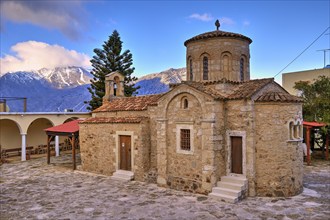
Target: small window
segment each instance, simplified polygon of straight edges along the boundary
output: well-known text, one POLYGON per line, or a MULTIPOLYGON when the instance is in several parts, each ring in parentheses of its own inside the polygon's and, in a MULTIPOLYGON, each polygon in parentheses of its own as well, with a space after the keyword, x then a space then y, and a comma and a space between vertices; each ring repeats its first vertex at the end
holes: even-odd
POLYGON ((190 59, 189 67, 190 71, 190 81, 194 80, 193 79, 193 70, 192 59, 190 59))
POLYGON ((244 60, 242 57, 240 60, 240 81, 244 81, 244 60))
POLYGON ((117 89, 117 85, 118 84, 114 83, 114 89, 113 87, 114 91, 114 96, 116 96, 117 89))
POLYGON ((183 109, 188 109, 188 100, 185 98, 183 101, 183 109))
POLYGON ((180 146, 181 150, 185 150, 189 151, 191 150, 190 139, 190 129, 181 129, 180 132, 180 146))
POLYGON ((208 57, 204 56, 203 59, 203 80, 208 80, 208 57))

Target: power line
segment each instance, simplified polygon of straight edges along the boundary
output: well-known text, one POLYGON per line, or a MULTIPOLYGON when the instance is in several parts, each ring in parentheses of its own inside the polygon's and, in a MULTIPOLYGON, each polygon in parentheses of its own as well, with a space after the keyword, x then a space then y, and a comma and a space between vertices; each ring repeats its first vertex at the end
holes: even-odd
POLYGON ((274 78, 281 73, 283 72, 281 71, 283 71, 296 60, 307 50, 323 35, 324 35, 325 32, 329 29, 330 29, 330 27, 328 27, 321 33, 323 34, 321 34, 307 47, 295 58, 287 65, 279 72, 274 76, 274 78))

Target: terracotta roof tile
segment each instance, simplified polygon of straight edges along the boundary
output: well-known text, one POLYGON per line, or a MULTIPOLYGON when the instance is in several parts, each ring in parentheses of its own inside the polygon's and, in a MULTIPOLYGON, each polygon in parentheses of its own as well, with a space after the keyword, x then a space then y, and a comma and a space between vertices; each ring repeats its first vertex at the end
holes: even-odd
POLYGON ((228 96, 228 99, 237 99, 250 98, 258 91, 268 84, 274 81, 274 79, 272 78, 266 78, 264 79, 259 79, 246 81, 239 84, 237 88, 232 94, 228 96))
POLYGON ((45 129, 43 130, 47 133, 74 133, 79 131, 79 128, 78 123, 84 120, 82 119, 78 119, 76 120, 70 121, 62 124, 45 129))
POLYGON ((83 121, 79 122, 79 124, 93 124, 110 123, 139 123, 143 120, 147 118, 145 117, 92 117, 94 118, 89 118, 83 121))
POLYGON ((163 94, 159 94, 157 95, 140 96, 130 97, 121 97, 115 98, 110 101, 105 103, 100 107, 94 110, 93 112, 104 112, 123 111, 141 111, 146 110, 148 106, 153 106, 157 105, 158 98, 159 99, 162 95, 163 94))
POLYGON ((300 98, 296 96, 291 95, 291 94, 280 92, 270 92, 263 94, 258 97, 255 101, 258 102, 301 102, 304 101, 300 98))
POLYGON ((182 81, 181 83, 175 84, 171 84, 169 87, 174 88, 182 84, 185 84, 190 86, 200 91, 210 95, 216 99, 224 100, 227 99, 237 99, 250 98, 258 91, 268 84, 274 81, 274 79, 272 78, 268 78, 264 79, 261 79, 251 80, 243 82, 231 81, 224 79, 216 81, 197 82, 189 81, 182 81), (211 88, 207 85, 221 84, 223 83, 232 84, 236 85, 232 93, 228 94, 221 92, 211 88))
POLYGON ((252 40, 249 38, 243 35, 235 33, 222 31, 216 30, 217 31, 208 32, 198 35, 187 40, 184 43, 185 47, 187 44, 187 43, 200 40, 202 39, 219 38, 238 38, 246 40, 250 43, 252 43, 252 40))

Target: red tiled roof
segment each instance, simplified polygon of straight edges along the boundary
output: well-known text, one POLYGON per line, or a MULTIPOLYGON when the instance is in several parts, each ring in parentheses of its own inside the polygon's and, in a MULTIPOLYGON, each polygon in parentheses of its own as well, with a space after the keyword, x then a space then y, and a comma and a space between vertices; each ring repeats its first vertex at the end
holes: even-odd
POLYGON ((84 120, 82 119, 77 119, 57 126, 51 127, 43 130, 47 133, 67 133, 69 134, 74 133, 79 131, 79 128, 78 123, 84 120))
POLYGON ((147 118, 143 117, 92 117, 94 118, 89 118, 83 121, 79 122, 79 124, 93 124, 110 123, 139 123, 143 120, 147 118))
POLYGON ((279 92, 270 92, 263 94, 258 97, 255 101, 258 102, 300 102, 304 101, 300 98, 287 93, 279 92))
POLYGON ((246 40, 250 43, 252 43, 252 40, 249 38, 243 35, 235 33, 222 31, 216 30, 217 31, 208 32, 198 35, 187 40, 184 43, 185 47, 187 44, 187 43, 200 40, 202 39, 217 38, 238 38, 246 40))
POLYGON ((264 78, 266 79, 261 79, 251 80, 243 82, 231 81, 224 79, 216 81, 197 82, 189 81, 182 81, 181 83, 175 84, 171 84, 169 87, 174 88, 182 84, 185 84, 190 86, 200 91, 208 94, 217 99, 223 100, 230 99, 230 100, 235 99, 251 98, 254 94, 268 84, 274 81, 274 79, 272 78, 264 78), (221 84, 221 83, 234 84, 235 84, 235 86, 234 91, 230 94, 221 93, 215 89, 210 88, 208 85, 221 84))
POLYGON ((93 112, 103 112, 124 111, 141 111, 146 110, 148 106, 158 105, 157 104, 158 99, 163 95, 161 94, 157 94, 159 95, 138 96, 134 97, 120 97, 112 99, 110 102, 105 103, 100 107, 94 110, 93 112))
POLYGON ((239 84, 235 90, 236 91, 227 97, 229 99, 237 99, 250 98, 258 91, 268 84, 274 81, 274 79, 272 78, 267 78, 263 79, 259 79, 246 81, 239 84))
POLYGON ((170 88, 174 88, 183 84, 187 85, 196 89, 197 90, 210 95, 214 98, 226 98, 216 90, 206 86, 206 84, 201 82, 187 81, 183 81, 180 83, 174 84, 170 84, 170 88))
POLYGON ((322 127, 327 125, 324 123, 313 122, 309 122, 303 121, 303 125, 307 126, 318 127, 322 127))

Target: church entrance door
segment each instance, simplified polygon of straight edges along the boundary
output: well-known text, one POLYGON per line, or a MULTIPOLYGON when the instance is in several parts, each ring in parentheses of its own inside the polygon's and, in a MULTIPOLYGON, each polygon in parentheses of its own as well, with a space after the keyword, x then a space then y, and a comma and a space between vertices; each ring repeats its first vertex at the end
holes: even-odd
POLYGON ((242 137, 236 136, 231 136, 231 173, 242 174, 243 174, 242 169, 242 137))
POLYGON ((131 171, 131 136, 125 135, 120 135, 119 138, 120 144, 119 142, 120 150, 120 169, 122 170, 126 170, 131 171))

